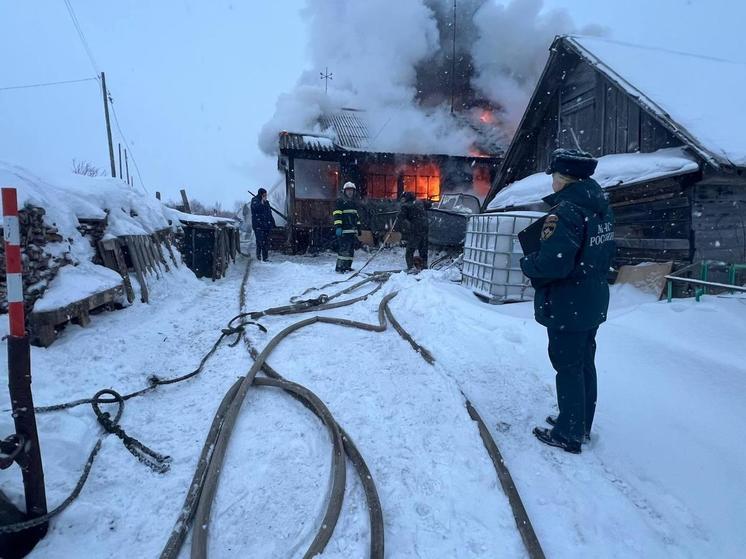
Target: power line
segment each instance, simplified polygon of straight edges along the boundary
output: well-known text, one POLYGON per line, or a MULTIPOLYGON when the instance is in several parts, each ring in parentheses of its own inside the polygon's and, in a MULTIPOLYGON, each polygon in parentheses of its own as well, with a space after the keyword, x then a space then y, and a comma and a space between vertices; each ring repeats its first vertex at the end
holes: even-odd
POLYGON ((121 127, 111 94, 107 87, 107 95, 114 118, 115 125, 133 161, 134 165, 136 171, 142 187, 148 194, 149 192, 142 178, 140 170, 133 151, 121 127))
MULTIPOLYGON (((73 8, 70 0, 64 0, 68 13, 81 41, 82 45, 97 76, 101 75, 100 71, 92 51, 73 8)), ((107 87, 105 94, 113 114, 116 127, 123 142, 131 155, 140 183, 143 189, 148 192, 143 179, 133 151, 121 127, 111 94, 107 87)))
POLYGON ((100 71, 84 33, 75 13, 70 0, 64 0, 68 13, 75 28, 78 34, 82 44, 96 75, 100 75, 100 71))
POLYGON ((90 78, 86 78, 74 80, 70 80, 53 82, 49 82, 30 84, 19 85, 3 87, 0 87, 0 91, 9 90, 22 89, 44 87, 52 86, 85 82, 90 81, 97 81, 99 78, 92 77, 90 78))
MULTIPOLYGON (((92 51, 73 8, 70 0, 64 0, 65 5, 71 20, 77 32, 82 44, 96 75, 100 76, 101 74, 92 51)), ((121 127, 110 90, 106 87, 106 94, 114 119, 115 125, 124 144, 132 158, 141 186, 147 193, 148 191, 142 178, 140 170, 133 151, 121 127)))

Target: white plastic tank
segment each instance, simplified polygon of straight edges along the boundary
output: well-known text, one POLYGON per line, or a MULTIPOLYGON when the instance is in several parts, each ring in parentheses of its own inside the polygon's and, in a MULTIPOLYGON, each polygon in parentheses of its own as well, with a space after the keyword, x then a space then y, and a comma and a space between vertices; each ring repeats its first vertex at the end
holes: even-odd
POLYGON ((545 214, 538 212, 514 212, 482 214, 472 216, 468 219, 465 240, 462 284, 468 287, 477 294, 486 298, 491 302, 498 303, 529 300, 533 299, 533 291, 528 280, 523 274, 520 268, 520 260, 523 255, 517 234, 545 214))

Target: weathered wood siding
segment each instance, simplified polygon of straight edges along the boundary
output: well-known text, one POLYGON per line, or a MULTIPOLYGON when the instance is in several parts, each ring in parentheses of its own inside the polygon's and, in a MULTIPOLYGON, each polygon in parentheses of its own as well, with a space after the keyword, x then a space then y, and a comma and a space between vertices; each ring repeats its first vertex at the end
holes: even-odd
POLYGON ((580 60, 575 67, 567 71, 553 94, 542 99, 542 106, 535 109, 547 112, 532 134, 535 147, 514 170, 513 175, 516 179, 546 169, 549 154, 558 147, 571 149, 576 147, 575 138, 581 148, 597 156, 619 153, 650 152, 663 148, 682 145, 676 138, 650 115, 642 111, 636 101, 610 82, 586 62, 580 60))
POLYGON ((576 68, 568 74, 559 90, 560 125, 557 132, 558 146, 573 149, 576 145, 572 133, 573 129, 581 147, 597 156, 619 153, 650 152, 663 148, 681 145, 679 141, 649 114, 642 111, 635 100, 610 82, 586 62, 580 62, 576 68))
POLYGON ((746 180, 741 184, 697 184, 693 190, 692 227, 694 240, 695 260, 713 260, 731 263, 746 263, 746 180))
POLYGON ((615 236, 617 247, 617 265, 636 264, 643 262, 660 262, 673 261, 678 265, 691 262, 693 250, 691 228, 691 188, 683 178, 671 178, 631 187, 611 188, 608 192, 616 220, 615 236))

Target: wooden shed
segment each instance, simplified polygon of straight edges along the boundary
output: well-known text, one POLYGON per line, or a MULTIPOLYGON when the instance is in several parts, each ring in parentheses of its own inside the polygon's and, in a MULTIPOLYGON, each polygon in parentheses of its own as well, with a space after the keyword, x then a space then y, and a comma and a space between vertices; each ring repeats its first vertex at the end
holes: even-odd
POLYGON ((594 177, 606 190, 615 212, 618 264, 632 264, 648 261, 674 261, 678 267, 697 261, 746 262, 746 114, 741 99, 746 88, 746 65, 665 50, 643 47, 597 38, 561 36, 553 42, 546 65, 484 205, 486 212, 519 209, 546 209, 540 199, 551 192, 551 178, 543 173, 553 149, 580 147, 599 158, 599 167, 594 177))
POLYGON ((278 168, 285 174, 287 229, 287 244, 297 251, 305 250, 306 245, 323 246, 333 232, 331 216, 335 202, 344 183, 350 180, 356 184, 360 198, 360 213, 364 228, 378 233, 398 210, 398 199, 404 191, 414 192, 418 198, 438 199, 442 194, 467 192, 484 199, 496 175, 501 159, 499 154, 459 156, 438 154, 406 154, 375 151, 369 145, 368 129, 361 111, 346 109, 322 118, 319 125, 328 132, 321 134, 280 132, 278 168))

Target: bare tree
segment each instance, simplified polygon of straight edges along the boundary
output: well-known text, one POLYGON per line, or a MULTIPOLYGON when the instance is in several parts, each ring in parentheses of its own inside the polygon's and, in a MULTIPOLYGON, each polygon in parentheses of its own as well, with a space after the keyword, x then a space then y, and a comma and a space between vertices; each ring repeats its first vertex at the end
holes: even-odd
POLYGON ((81 175, 92 177, 105 176, 105 171, 97 167, 89 161, 78 161, 74 158, 73 160, 72 172, 76 174, 81 175))

